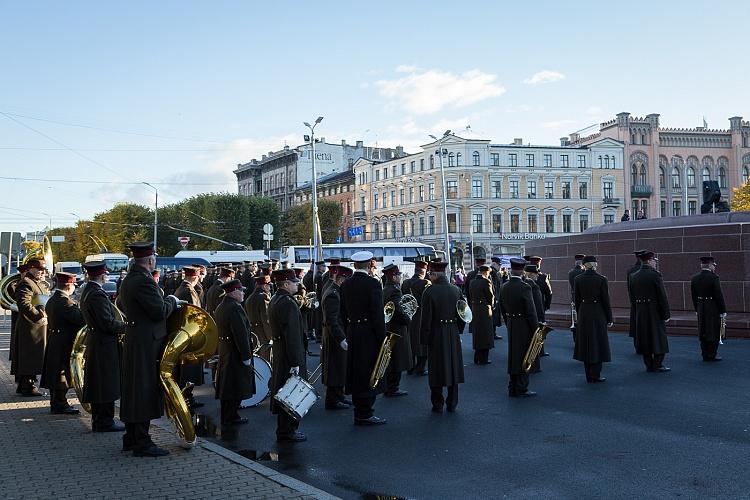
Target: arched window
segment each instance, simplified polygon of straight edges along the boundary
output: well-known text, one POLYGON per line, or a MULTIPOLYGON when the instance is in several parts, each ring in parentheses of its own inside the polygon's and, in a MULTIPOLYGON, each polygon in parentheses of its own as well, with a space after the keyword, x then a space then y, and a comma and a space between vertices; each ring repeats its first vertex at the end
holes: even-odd
POLYGON ((720 188, 725 188, 727 187, 726 176, 726 172, 724 168, 725 167, 719 167, 718 172, 718 180, 720 188))
POLYGON ((603 164, 603 161, 602 156, 598 156, 598 168, 602 168, 603 164))
POLYGON ((638 168, 636 164, 631 165, 631 184, 633 185, 637 185, 638 183, 638 168))
POLYGON ((461 165, 461 158, 462 154, 460 152, 456 154, 456 165, 459 166, 461 165))
POLYGON ((663 168, 659 166, 659 187, 663 189, 664 187, 665 189, 665 172, 663 168))
POLYGON ((450 153, 448 157, 448 167, 455 166, 455 157, 454 153, 450 153))
POLYGON ((680 188, 680 172, 679 168, 675 166, 672 170, 671 172, 672 182, 672 187, 675 188, 680 188))
POLYGON ((646 185, 647 183, 647 175, 646 166, 642 165, 640 169, 640 184, 642 185, 646 185))
POLYGON ((687 187, 692 188, 696 187, 695 186, 695 171, 693 167, 687 167, 687 187))
POLYGON ((609 169, 610 167, 610 157, 607 155, 605 155, 604 160, 604 168, 609 169))
POLYGON ((434 167, 434 156, 432 155, 430 155, 429 160, 429 165, 430 169, 433 169, 434 167))
POLYGON ((475 151, 472 156, 473 158, 473 166, 479 166, 480 164, 480 153, 477 151, 475 151))
POLYGON ((702 181, 707 181, 711 180, 711 178, 710 169, 706 166, 705 165, 702 171, 702 181))
POLYGON ((614 170, 616 167, 616 162, 614 154, 611 158, 611 165, 614 170))
POLYGON ((743 166, 742 175, 743 183, 747 183, 750 178, 750 171, 746 165, 744 168, 743 166))

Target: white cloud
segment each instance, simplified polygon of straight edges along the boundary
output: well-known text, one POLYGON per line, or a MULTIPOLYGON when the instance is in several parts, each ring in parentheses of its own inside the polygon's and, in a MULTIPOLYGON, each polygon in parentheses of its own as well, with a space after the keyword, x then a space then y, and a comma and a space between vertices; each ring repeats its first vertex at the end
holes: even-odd
POLYGON ((586 114, 590 116, 598 116, 602 114, 603 110, 600 106, 589 106, 586 111, 586 114))
POLYGON ((563 80, 567 77, 560 72, 547 70, 543 70, 534 74, 529 78, 523 80, 523 83, 533 85, 556 82, 563 80))
POLYGON ((395 72, 402 73, 411 73, 416 72, 418 68, 416 66, 412 65, 400 65, 395 68, 395 72))
POLYGON ((417 114, 428 114, 438 112, 448 105, 457 108, 468 106, 490 98, 499 96, 505 93, 506 89, 502 86, 496 83, 497 76, 476 70, 472 70, 459 74, 432 69, 420 72, 413 72, 407 76, 391 80, 380 80, 376 82, 381 95, 402 106, 408 111, 417 114))
POLYGON ((577 122, 569 119, 563 119, 565 120, 550 121, 544 122, 540 124, 541 127, 547 129, 561 129, 569 127, 577 122))

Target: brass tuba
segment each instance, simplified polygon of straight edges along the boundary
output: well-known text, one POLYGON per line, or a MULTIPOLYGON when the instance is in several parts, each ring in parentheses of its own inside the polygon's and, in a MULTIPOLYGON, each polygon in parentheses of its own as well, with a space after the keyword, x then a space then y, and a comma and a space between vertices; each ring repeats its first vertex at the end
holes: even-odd
POLYGON ((162 355, 159 368, 161 384, 165 394, 165 408, 167 416, 175 426, 179 436, 187 447, 193 447, 196 437, 195 430, 187 404, 178 383, 174 378, 174 370, 181 362, 194 363, 201 363, 209 356, 213 355, 216 350, 218 342, 218 329, 212 317, 204 310, 199 307, 188 304, 184 304, 170 315, 168 319, 167 328, 169 333, 166 345, 162 355))
POLYGON ((542 349, 545 339, 549 332, 553 330, 552 328, 546 325, 540 325, 534 333, 528 348, 522 362, 522 369, 527 373, 531 370, 532 366, 542 349))
MULTIPOLYGON (((25 241, 21 243, 26 250, 26 254, 20 264, 26 264, 32 260, 44 260, 47 268, 52 272, 53 262, 53 256, 49 239, 45 235, 42 242, 30 241, 25 241)), ((9 290, 12 284, 18 282, 22 276, 19 272, 8 276, 0 280, 0 306, 8 310, 16 302, 15 298, 10 294, 9 290)), ((47 301, 42 297, 38 297, 36 305, 43 305, 47 301)))
POLYGON ((461 299, 456 302, 456 310, 458 315, 461 319, 463 321, 467 324, 471 322, 473 318, 473 314, 469 306, 465 300, 461 299))
MULTIPOLYGON (((369 381, 371 390, 375 388, 384 375, 390 362, 394 345, 399 335, 395 333, 388 333, 382 343, 369 381)), ((387 305, 392 303, 390 301, 387 305)))

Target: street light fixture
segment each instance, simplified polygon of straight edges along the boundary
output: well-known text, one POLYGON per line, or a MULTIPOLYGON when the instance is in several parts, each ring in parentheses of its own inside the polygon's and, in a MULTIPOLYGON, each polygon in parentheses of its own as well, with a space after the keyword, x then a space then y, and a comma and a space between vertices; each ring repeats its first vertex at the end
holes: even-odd
POLYGON ((146 181, 141 183, 155 190, 154 223, 154 229, 153 242, 154 252, 157 248, 157 238, 158 216, 158 189, 146 181))
MULTIPOLYGON (((319 239, 319 227, 317 197, 316 160, 315 151, 314 128, 324 119, 320 115, 311 126, 308 122, 303 122, 304 126, 310 129, 310 134, 309 138, 311 147, 312 177, 311 183, 312 199, 312 220, 313 240, 314 258, 311 254, 311 263, 322 260, 322 243, 319 239)), ((313 267, 317 270, 317 265, 313 267)))
POLYGON ((443 207, 444 246, 448 264, 447 268, 449 280, 452 275, 452 268, 450 250, 450 240, 447 213, 447 192, 443 160, 444 153, 442 147, 443 141, 451 134, 451 130, 446 130, 442 137, 439 139, 434 135, 429 136, 436 141, 438 145, 436 153, 438 156, 441 176, 443 207))

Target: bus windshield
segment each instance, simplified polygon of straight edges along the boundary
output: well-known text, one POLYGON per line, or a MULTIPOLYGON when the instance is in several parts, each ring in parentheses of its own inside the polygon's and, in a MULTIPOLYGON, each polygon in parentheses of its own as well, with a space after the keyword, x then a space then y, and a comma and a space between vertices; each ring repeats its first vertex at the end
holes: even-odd
POLYGON ((116 258, 105 258, 104 261, 106 264, 109 274, 113 274, 118 273, 123 270, 127 270, 128 263, 128 259, 116 258))

